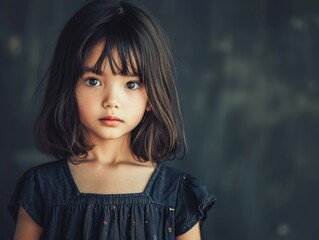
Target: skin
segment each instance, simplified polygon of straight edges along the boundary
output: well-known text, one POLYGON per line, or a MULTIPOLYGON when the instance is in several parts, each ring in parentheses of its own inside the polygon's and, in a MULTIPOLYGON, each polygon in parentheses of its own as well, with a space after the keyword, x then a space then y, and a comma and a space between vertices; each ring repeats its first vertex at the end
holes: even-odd
POLYGON ((18 215, 17 223, 15 231, 14 240, 39 240, 42 233, 42 229, 38 224, 34 222, 32 218, 26 213, 24 209, 20 207, 18 215))
MULTIPOLYGON (((125 151, 130 149, 129 140, 130 133, 141 121, 146 111, 150 111, 148 104, 147 96, 144 85, 140 82, 139 77, 134 75, 124 76, 117 74, 113 74, 107 59, 103 63, 101 76, 89 70, 96 64, 104 45, 102 41, 92 50, 85 64, 88 69, 78 81, 76 88, 76 94, 79 110, 80 118, 83 125, 86 139, 89 143, 93 143, 99 148, 101 146, 116 143, 124 144, 121 150, 125 151), (107 116, 117 117, 122 120, 118 125, 114 127, 107 126, 100 120, 107 116)), ((114 50, 114 57, 116 62, 120 67, 120 62, 118 54, 114 50)), ((94 147, 92 152, 96 151, 94 147)))
POLYGON ((181 235, 177 237, 176 236, 176 240, 199 240, 201 239, 200 228, 199 221, 198 223, 194 225, 191 229, 182 235, 181 235))
MULTIPOLYGON (((72 176, 80 192, 85 193, 110 194, 131 193, 136 193, 143 192, 150 178, 154 171, 154 167, 150 162, 142 163, 135 160, 130 147, 130 132, 140 123, 146 111, 151 111, 144 86, 139 80, 137 76, 124 76, 112 73, 107 58, 102 66, 102 72, 100 75, 88 70, 79 79, 76 86, 76 94, 78 105, 80 118, 84 129, 85 138, 88 143, 96 145, 93 149, 89 151, 88 156, 81 164, 74 165, 69 162, 68 163, 72 176), (106 116, 118 117, 121 121, 114 122, 105 120, 106 116)), ((32 220, 32 218, 20 207, 17 223, 14 240, 34 240, 39 239, 42 233, 42 228, 32 220)), ((85 64, 88 69, 92 68, 98 59, 105 43, 100 41, 92 50, 85 64)), ((194 227, 184 234, 175 238, 178 240, 201 240, 199 224, 196 224, 194 227)), ((116 51, 114 51, 115 60, 119 66, 119 60, 116 51)), ((82 160, 77 157, 72 156, 73 161, 82 160)))

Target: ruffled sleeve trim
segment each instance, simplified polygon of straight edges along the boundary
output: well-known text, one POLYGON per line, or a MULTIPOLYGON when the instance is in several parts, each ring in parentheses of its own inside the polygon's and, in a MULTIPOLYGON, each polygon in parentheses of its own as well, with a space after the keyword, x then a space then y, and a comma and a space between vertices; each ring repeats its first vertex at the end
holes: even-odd
POLYGON ((17 184, 8 206, 8 210, 16 222, 18 215, 20 207, 24 209, 29 216, 40 226, 43 227, 43 220, 42 198, 39 184, 39 180, 37 172, 35 168, 34 168, 27 171, 19 180, 17 184))
POLYGON ((185 233, 193 227, 196 223, 200 222, 200 223, 204 222, 207 216, 207 212, 211 209, 214 204, 216 200, 215 196, 209 193, 205 185, 202 184, 199 179, 185 173, 181 178, 176 207, 175 222, 175 235, 177 236, 181 235, 185 233))

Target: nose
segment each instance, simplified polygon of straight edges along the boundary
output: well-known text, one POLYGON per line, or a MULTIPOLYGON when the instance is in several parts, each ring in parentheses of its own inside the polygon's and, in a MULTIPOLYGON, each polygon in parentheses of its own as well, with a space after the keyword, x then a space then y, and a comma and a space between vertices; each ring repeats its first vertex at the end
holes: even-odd
POLYGON ((109 103, 104 103, 103 106, 105 108, 118 108, 118 105, 114 103, 108 102, 109 103))
POLYGON ((106 91, 106 94, 105 92, 103 102, 102 104, 104 108, 114 108, 116 109, 120 107, 119 102, 119 95, 115 88, 110 86, 106 91))

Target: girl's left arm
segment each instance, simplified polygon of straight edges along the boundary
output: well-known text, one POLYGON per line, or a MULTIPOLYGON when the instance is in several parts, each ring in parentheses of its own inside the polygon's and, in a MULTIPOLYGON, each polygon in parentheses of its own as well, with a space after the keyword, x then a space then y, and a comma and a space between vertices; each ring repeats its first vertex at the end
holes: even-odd
POLYGON ((200 227, 199 222, 193 226, 190 230, 183 234, 177 237, 176 236, 176 240, 201 240, 200 227))

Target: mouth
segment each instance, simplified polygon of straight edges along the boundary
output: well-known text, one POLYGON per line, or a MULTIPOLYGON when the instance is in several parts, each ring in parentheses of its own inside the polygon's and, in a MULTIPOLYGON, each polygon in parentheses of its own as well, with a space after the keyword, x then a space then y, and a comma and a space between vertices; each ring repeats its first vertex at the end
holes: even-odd
POLYGON ((109 127, 115 127, 119 125, 120 123, 124 122, 123 120, 115 116, 106 116, 99 119, 102 124, 109 127))
POLYGON ((106 116, 100 119, 100 120, 104 121, 102 120, 109 121, 117 121, 122 122, 124 121, 119 118, 115 116, 106 116))

